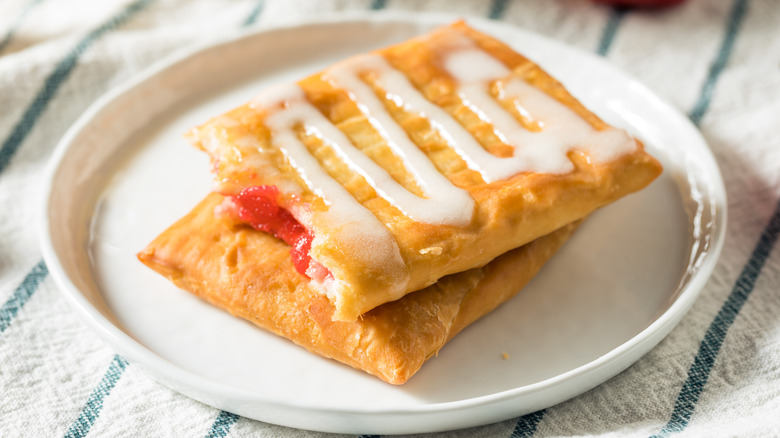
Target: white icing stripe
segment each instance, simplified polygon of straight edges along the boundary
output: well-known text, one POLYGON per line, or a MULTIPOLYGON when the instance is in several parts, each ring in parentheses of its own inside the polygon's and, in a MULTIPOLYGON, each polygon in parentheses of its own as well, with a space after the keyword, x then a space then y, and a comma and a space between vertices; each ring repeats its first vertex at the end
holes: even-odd
MULTIPOLYGON (((428 119, 432 126, 467 164, 473 170, 478 170, 483 167, 482 163, 496 160, 497 158, 484 149, 480 143, 459 123, 444 110, 426 99, 424 95, 418 91, 405 75, 391 66, 385 59, 377 55, 364 55, 347 62, 357 71, 368 70, 374 72, 380 85, 396 103, 408 112, 416 113, 420 116, 428 119)), ((482 177, 486 180, 490 179, 489 175, 483 173, 482 177)))
POLYGON ((272 108, 285 101, 286 107, 273 112, 265 119, 265 123, 273 132, 271 139, 273 145, 282 151, 307 185, 316 195, 322 198, 335 209, 343 210, 353 217, 359 220, 368 220, 367 228, 384 228, 374 216, 362 206, 335 180, 325 171, 299 138, 294 129, 296 125, 303 123, 310 124, 309 119, 318 112, 308 104, 303 104, 305 97, 301 89, 297 85, 291 84, 271 89, 272 93, 262 94, 256 97, 254 102, 266 108, 272 108))
POLYGON ((298 138, 292 128, 299 123, 311 134, 321 138, 352 171, 359 173, 376 192, 413 220, 435 224, 465 225, 470 222, 475 206, 468 192, 453 185, 434 165, 393 118, 383 102, 360 76, 371 71, 389 98, 406 110, 427 118, 452 149, 460 155, 471 169, 479 172, 488 184, 526 171, 561 174, 574 169, 567 153, 574 148, 586 152, 594 163, 606 162, 635 149, 635 143, 624 131, 611 128, 601 131, 595 129, 567 106, 520 79, 511 77, 510 69, 466 39, 460 43, 445 61, 444 68, 459 84, 457 92, 464 104, 491 126, 501 141, 514 148, 513 156, 505 158, 495 156, 486 151, 466 129, 448 113, 425 98, 403 74, 378 55, 364 55, 336 65, 324 73, 335 87, 344 89, 402 162, 423 191, 425 198, 416 196, 393 179, 386 171, 357 149, 343 133, 306 100, 304 93, 295 85, 273 88, 257 98, 256 102, 267 108, 273 108, 285 101, 284 107, 271 113, 265 122, 274 133, 273 141, 287 156, 313 191, 328 202, 340 217, 361 222, 368 221, 378 234, 383 225, 322 169, 298 138), (498 99, 511 99, 520 114, 531 119, 542 129, 538 132, 527 129, 490 94, 489 87, 494 81, 499 91, 498 99))
MULTIPOLYGON (((294 83, 273 88, 255 98, 254 103, 264 108, 276 108, 284 102, 284 107, 272 112, 265 120, 265 124, 272 132, 271 141, 274 146, 281 150, 311 190, 329 204, 329 209, 323 213, 326 221, 335 225, 325 230, 315 230, 315 238, 312 244, 313 248, 318 246, 318 241, 329 238, 324 233, 333 233, 341 245, 340 250, 349 252, 379 272, 386 271, 400 279, 409 276, 404 271, 404 264, 397 244, 387 228, 368 210, 356 201, 351 194, 327 173, 299 138, 294 129, 299 124, 317 129, 329 135, 334 135, 334 131, 344 136, 312 106, 307 103, 303 91, 294 83)), ((294 209, 293 214, 305 225, 305 213, 294 209)), ((400 280, 397 286, 403 289, 406 284, 400 280)), ((395 287, 390 293, 401 293, 395 287)))
MULTIPOLYGON (((268 124, 275 132, 272 122, 290 128, 297 123, 302 124, 307 133, 316 136, 328 145, 351 170, 361 175, 378 194, 411 218, 425 223, 465 225, 471 220, 473 201, 469 196, 466 200, 471 203, 465 208, 458 208, 448 199, 441 196, 436 196, 429 199, 420 198, 393 179, 389 173, 373 161, 352 144, 348 137, 344 134, 313 106, 308 102, 300 89, 298 91, 299 95, 293 98, 287 97, 288 107, 271 115, 268 124), (278 121, 283 116, 285 123, 279 124, 278 121)), ((310 174, 315 166, 317 171, 321 171, 320 166, 307 151, 304 158, 298 156, 302 154, 297 146, 294 152, 284 142, 279 141, 294 162, 306 159, 306 163, 298 168, 302 175, 310 174)), ((329 191, 307 179, 306 183, 318 194, 326 200, 330 200, 329 191)), ((296 134, 284 131, 285 141, 289 141, 288 137, 296 134)))
MULTIPOLYGON (((569 108, 540 90, 517 78, 511 78, 504 84, 497 82, 502 93, 498 98, 514 100, 518 112, 525 117, 533 119, 541 129, 537 132, 528 130, 489 93, 491 82, 509 78, 512 71, 487 53, 477 48, 469 40, 461 39, 458 48, 445 62, 445 70, 459 82, 458 94, 464 104, 490 126, 501 141, 514 148, 513 156, 504 158, 495 156, 486 151, 467 130, 448 113, 425 98, 411 83, 406 76, 378 55, 363 55, 337 65, 325 72, 335 86, 348 90, 365 115, 371 119, 376 128, 398 155, 407 161, 407 167, 423 186, 436 184, 440 191, 451 187, 409 139, 405 132, 393 119, 372 89, 359 78, 360 73, 369 71, 375 74, 380 86, 394 102, 408 111, 426 117, 451 148, 488 183, 504 179, 525 171, 560 174, 572 171, 574 166, 566 154, 575 147, 589 154, 594 162, 607 162, 635 149, 635 143, 624 131, 611 128, 601 131, 595 129, 569 108)), ((446 196, 464 212, 467 203, 450 195, 446 196)))
MULTIPOLYGON (((369 70, 383 77, 395 75, 397 80, 400 73, 390 67, 384 59, 375 55, 364 55, 333 66, 324 73, 336 87, 344 89, 397 156, 404 162, 406 169, 413 177, 427 198, 420 198, 408 192, 399 185, 390 192, 391 185, 383 186, 372 185, 376 189, 385 191, 387 199, 413 219, 435 224, 466 225, 471 221, 475 203, 468 192, 453 185, 435 166, 394 119, 372 88, 362 81, 358 74, 369 70)), ((379 170, 387 174, 370 160, 365 160, 374 165, 362 169, 369 175, 376 175, 379 170)), ((398 96, 405 100, 412 94, 406 90, 398 96)), ((344 147, 343 150, 348 153, 353 147, 344 147)), ((416 92, 410 84, 411 91, 416 92)), ((350 157, 353 161, 358 157, 350 157)))
POLYGON ((445 62, 445 70, 459 82, 458 93, 464 104, 486 122, 492 125, 495 133, 502 141, 514 148, 513 156, 505 158, 494 157, 474 159, 487 182, 504 179, 521 172, 530 171, 541 173, 564 174, 574 169, 567 155, 569 151, 575 148, 588 154, 593 162, 604 163, 636 149, 635 143, 624 131, 613 128, 597 130, 564 104, 521 79, 509 77, 512 72, 486 52, 476 48, 472 44, 453 53, 445 62), (511 113, 507 112, 489 92, 490 82, 505 80, 497 83, 501 91, 498 97, 512 99, 519 113, 532 118, 539 123, 541 131, 531 131, 522 126, 511 113))
POLYGON ((529 113, 542 122, 542 131, 536 132, 516 128, 512 131, 505 127, 509 143, 536 158, 534 162, 540 163, 540 168, 548 168, 550 173, 561 173, 570 171, 572 166, 552 160, 562 160, 572 148, 585 152, 594 163, 603 163, 613 160, 636 149, 635 141, 623 130, 612 128, 597 130, 581 117, 569 108, 535 87, 520 79, 514 78, 505 83, 504 90, 506 94, 522 112, 529 113), (554 156, 547 162, 542 154, 554 156), (524 144, 534 144, 534 148, 523 147, 524 144))
MULTIPOLYGON (((536 172, 561 174, 573 170, 573 165, 566 154, 571 144, 564 144, 566 151, 552 150, 544 139, 550 138, 548 128, 539 133, 527 130, 489 94, 485 85, 481 83, 462 85, 459 90, 459 96, 465 105, 478 115, 485 122, 493 126, 494 133, 504 143, 514 147, 513 156, 504 158, 493 156, 489 159, 479 161, 480 168, 492 181, 508 178, 524 170, 532 170, 536 172)), ((534 116, 538 117, 537 113, 531 112, 534 116)))

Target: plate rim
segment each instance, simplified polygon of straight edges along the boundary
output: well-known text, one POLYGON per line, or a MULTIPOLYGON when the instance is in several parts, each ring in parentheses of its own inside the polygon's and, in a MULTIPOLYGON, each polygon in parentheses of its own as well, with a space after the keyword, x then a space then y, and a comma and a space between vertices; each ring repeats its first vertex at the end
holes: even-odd
MULTIPOLYGON (((181 385, 203 388, 209 392, 218 392, 241 402, 261 403, 278 408, 330 414, 374 415, 397 416, 426 413, 452 413, 486 405, 504 404, 521 397, 531 396, 545 390, 589 374, 598 374, 623 359, 624 366, 589 386, 585 385, 568 399, 604 382, 632 364, 668 335, 690 309, 702 291, 715 268, 724 244, 727 220, 727 201, 724 181, 712 151, 702 135, 689 119, 646 87, 643 83, 596 55, 518 26, 477 17, 442 13, 399 11, 368 12, 350 11, 326 14, 313 19, 301 19, 282 24, 238 31, 174 52, 135 74, 94 101, 67 131, 57 145, 46 168, 41 199, 38 233, 44 260, 58 288, 66 297, 78 316, 112 348, 154 376, 157 380, 176 391, 194 398, 181 385), (631 83, 641 86, 644 96, 680 120, 686 128, 697 136, 703 147, 705 164, 716 177, 708 187, 716 210, 710 249, 687 285, 679 290, 672 304, 641 331, 623 343, 596 359, 573 369, 541 381, 494 393, 460 400, 433 403, 408 409, 364 406, 358 410, 346 410, 297 401, 293 398, 281 400, 259 393, 216 382, 190 371, 181 368, 144 346, 118 327, 89 302, 70 278, 59 260, 51 231, 49 203, 60 166, 79 134, 109 105, 153 77, 209 49, 232 44, 262 34, 316 25, 354 25, 364 23, 433 25, 461 19, 486 26, 499 27, 508 32, 520 32, 569 50, 573 50, 610 69, 631 83)), ((410 430, 415 432, 447 430, 429 426, 410 430)), ((293 427, 301 426, 275 422, 271 418, 261 420, 293 427)), ((325 432, 344 432, 344 429, 325 428, 325 432)))

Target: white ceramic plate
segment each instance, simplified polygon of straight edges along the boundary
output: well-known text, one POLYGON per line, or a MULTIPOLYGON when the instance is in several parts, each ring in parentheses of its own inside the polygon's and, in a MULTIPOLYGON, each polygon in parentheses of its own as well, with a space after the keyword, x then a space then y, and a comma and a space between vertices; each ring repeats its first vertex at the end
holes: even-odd
POLYGON ((80 314, 118 352, 168 386, 204 403, 262 421, 300 428, 345 433, 407 433, 446 430, 496 422, 553 405, 600 384, 629 366, 659 342, 689 309, 711 273, 722 245, 725 226, 725 191, 716 163, 702 138, 688 120, 635 81, 594 56, 508 25, 476 19, 471 24, 505 40, 560 78, 583 102, 608 121, 626 128, 646 142, 648 150, 663 161, 666 172, 647 189, 597 212, 521 294, 459 335, 406 384, 397 388, 343 365, 319 357, 207 305, 141 265, 134 256, 161 231, 192 208, 210 190, 211 182, 207 157, 189 146, 181 136, 187 129, 244 102, 267 85, 303 77, 340 58, 407 39, 453 19, 437 15, 386 14, 377 16, 340 17, 242 35, 167 60, 101 99, 77 122, 58 147, 48 176, 42 230, 44 257, 55 279, 80 314))

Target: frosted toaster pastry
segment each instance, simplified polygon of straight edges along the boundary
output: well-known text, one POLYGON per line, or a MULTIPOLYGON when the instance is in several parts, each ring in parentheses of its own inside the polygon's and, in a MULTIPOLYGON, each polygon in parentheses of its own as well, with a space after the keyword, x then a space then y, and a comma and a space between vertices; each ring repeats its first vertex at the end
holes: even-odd
POLYGON ((660 164, 645 152, 641 143, 592 114, 541 68, 498 41, 459 22, 400 44, 343 61, 296 83, 282 84, 266 90, 247 104, 211 120, 190 133, 193 142, 212 156, 218 192, 229 197, 218 213, 238 217, 291 243, 295 265, 335 307, 334 320, 352 321, 370 309, 430 285, 443 276, 484 265, 497 256, 570 223, 623 196, 645 187, 662 172, 660 164))
POLYGON ((295 270, 290 260, 288 245, 268 234, 229 220, 213 218, 213 208, 222 201, 220 195, 211 194, 190 213, 161 234, 139 255, 139 259, 180 287, 231 313, 290 340, 314 352, 363 370, 393 384, 404 383, 433 355, 461 330, 517 293, 568 238, 577 225, 572 224, 499 257, 486 266, 445 277, 432 286, 376 308, 352 322, 332 321, 333 305, 295 270))

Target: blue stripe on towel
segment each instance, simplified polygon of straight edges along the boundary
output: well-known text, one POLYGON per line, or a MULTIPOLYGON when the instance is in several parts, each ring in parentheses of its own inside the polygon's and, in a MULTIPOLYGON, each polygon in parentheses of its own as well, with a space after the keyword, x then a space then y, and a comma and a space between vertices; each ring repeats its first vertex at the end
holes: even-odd
POLYGON ((615 36, 624 16, 626 13, 626 9, 622 8, 614 8, 611 13, 607 23, 603 31, 596 53, 602 56, 606 56, 610 49, 615 36))
POLYGON ((9 45, 13 38, 19 26, 24 20, 31 10, 43 0, 31 0, 24 8, 21 13, 10 27, 6 33, 4 37, 0 43, 0 54, 9 45))
POLYGON ((387 7, 387 0, 372 0, 371 4, 370 5, 370 9, 375 10, 381 10, 387 7))
MULTIPOLYGON (((0 149, 0 173, 6 168, 12 157, 35 124, 56 92, 75 67, 79 57, 90 45, 106 33, 120 25, 148 4, 151 0, 139 0, 129 5, 102 25, 92 31, 74 47, 58 65, 46 81, 43 88, 35 98, 0 149)), ((77 420, 69 429, 65 436, 69 438, 82 437, 86 435, 102 409, 103 401, 121 376, 128 363, 120 357, 115 356, 106 374, 91 395, 77 420)), ((19 311, 37 289, 40 283, 48 274, 48 269, 42 260, 28 274, 22 283, 0 310, 0 332, 5 330, 19 311)))
POLYGON ((501 19, 505 13, 509 2, 509 0, 492 0, 490 8, 488 15, 490 19, 501 19))
MULTIPOLYGON (((227 436, 233 424, 237 422, 240 417, 238 415, 222 410, 212 424, 209 431, 205 436, 208 438, 223 438, 227 436)), ((265 0, 260 0, 250 14, 244 21, 242 25, 245 27, 250 26, 255 23, 264 10, 265 4, 265 0)))
POLYGON ((99 416, 102 409, 104 400, 109 394, 123 374, 128 364, 126 360, 117 355, 115 355, 108 369, 96 388, 95 388, 90 396, 76 421, 70 427, 64 436, 66 438, 81 438, 87 435, 99 416))
MULTIPOLYGON (((613 11, 603 31, 597 51, 600 56, 606 56, 610 48, 619 27, 627 10, 620 8, 615 8, 613 11)), ((542 410, 520 417, 510 438, 525 438, 532 437, 535 433, 538 426, 544 417, 546 410, 542 410)))
POLYGON ((38 288, 39 284, 48 276, 48 269, 44 262, 42 261, 35 265, 25 277, 21 284, 16 289, 0 309, 0 333, 2 333, 8 328, 19 311, 26 303, 38 288))
MULTIPOLYGON (((660 432, 653 437, 663 437, 684 430, 692 417, 729 329, 752 291, 761 270, 780 233, 780 200, 775 212, 762 233, 758 243, 739 276, 732 291, 706 332, 695 358, 688 371, 687 377, 676 400, 670 419, 660 432)), ((701 90, 699 99, 690 114, 692 121, 698 125, 708 109, 716 82, 727 63, 739 30, 747 10, 747 0, 736 0, 732 8, 723 42, 717 57, 711 66, 709 74, 701 90)))
POLYGON ((253 25, 262 13, 265 7, 265 0, 259 0, 251 12, 247 17, 243 23, 244 28, 245 27, 253 25))
POLYGON ((780 202, 779 200, 776 209, 736 282, 732 291, 708 329, 701 343, 693 363, 689 368, 687 378, 679 394, 669 421, 656 437, 663 437, 673 433, 682 431, 688 424, 695 410, 696 406, 703 391, 728 331, 754 288, 756 281, 780 234, 780 202))
POLYGON ((728 61, 745 15, 747 10, 748 0, 736 0, 732 8, 724 38, 718 54, 715 60, 711 65, 708 76, 702 87, 698 100, 689 115, 694 124, 699 125, 710 104, 718 78, 724 69, 728 61))
POLYGON ((46 108, 58 90, 70 75, 77 64, 79 58, 90 46, 104 35, 122 24, 153 0, 136 0, 110 19, 87 34, 59 63, 46 80, 43 87, 38 93, 12 131, 11 135, 5 140, 0 148, 0 173, 3 172, 46 108))
POLYGON ((527 414, 519 418, 517 422, 510 438, 531 438, 535 433, 539 424, 545 415, 546 410, 542 408, 542 410, 527 414))
POLYGON ((207 435, 204 436, 207 438, 225 438, 229 432, 232 425, 237 422, 240 417, 238 415, 222 410, 213 423, 207 435))

